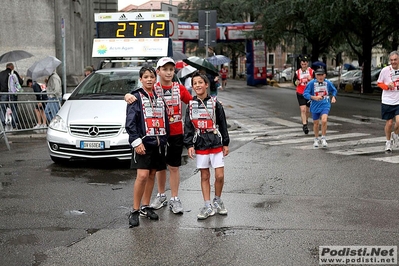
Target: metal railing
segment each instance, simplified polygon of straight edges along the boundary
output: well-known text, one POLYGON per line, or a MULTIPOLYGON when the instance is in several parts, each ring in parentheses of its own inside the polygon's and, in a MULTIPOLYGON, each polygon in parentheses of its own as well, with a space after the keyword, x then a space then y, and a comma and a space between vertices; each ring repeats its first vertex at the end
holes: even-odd
POLYGON ((20 92, 16 94, 0 92, 0 141, 3 137, 8 149, 10 150, 7 134, 17 132, 40 130, 46 130, 49 123, 58 111, 61 105, 60 101, 56 99, 40 100, 36 100, 36 95, 46 95, 46 93, 20 92))

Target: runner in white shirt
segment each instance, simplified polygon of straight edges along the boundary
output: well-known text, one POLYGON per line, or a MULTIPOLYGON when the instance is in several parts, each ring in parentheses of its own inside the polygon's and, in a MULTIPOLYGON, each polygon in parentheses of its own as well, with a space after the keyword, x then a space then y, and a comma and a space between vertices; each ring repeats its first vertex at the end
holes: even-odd
POLYGON ((377 81, 377 85, 382 89, 382 103, 381 107, 382 119, 387 121, 386 122, 384 130, 385 130, 386 140, 385 151, 392 151, 393 143, 397 148, 399 145, 398 135, 399 131, 399 51, 394 51, 389 54, 390 65, 383 68, 380 73, 379 77, 377 81), (393 121, 395 118, 395 124, 394 129, 392 132, 393 121))

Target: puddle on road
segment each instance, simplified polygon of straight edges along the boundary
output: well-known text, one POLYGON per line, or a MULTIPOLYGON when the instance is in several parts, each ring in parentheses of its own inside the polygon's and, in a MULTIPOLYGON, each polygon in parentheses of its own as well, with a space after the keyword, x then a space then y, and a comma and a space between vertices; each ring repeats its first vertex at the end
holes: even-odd
POLYGON ((234 235, 235 233, 236 232, 229 227, 222 227, 220 228, 215 228, 214 231, 218 237, 223 236, 234 235))
POLYGON ((255 203, 253 205, 254 208, 269 209, 271 209, 275 207, 281 203, 281 200, 279 199, 277 200, 272 200, 266 201, 255 203))
POLYGON ((1 190, 6 187, 10 186, 12 183, 13 182, 1 182, 0 185, 0 190, 1 190))
POLYGON ((35 253, 34 256, 34 263, 33 261, 32 266, 38 266, 42 264, 47 258, 47 255, 43 253, 35 253))
POLYGON ((34 234, 28 234, 26 235, 21 235, 11 239, 10 238, 7 242, 6 240, 6 244, 13 245, 29 245, 36 244, 39 242, 39 238, 34 234))

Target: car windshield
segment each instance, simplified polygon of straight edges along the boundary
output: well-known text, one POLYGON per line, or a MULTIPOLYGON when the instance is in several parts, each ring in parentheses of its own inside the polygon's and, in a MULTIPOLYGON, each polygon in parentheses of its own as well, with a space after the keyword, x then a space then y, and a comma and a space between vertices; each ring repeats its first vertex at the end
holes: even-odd
POLYGON ((121 70, 111 69, 107 69, 96 72, 92 74, 79 85, 73 92, 70 99, 116 99, 123 98, 124 95, 141 86, 139 79, 139 71, 135 69, 133 70, 125 69, 121 70))
POLYGON ((358 75, 360 75, 358 74, 362 72, 359 70, 352 70, 350 71, 349 71, 341 75, 343 76, 340 77, 344 77, 347 78, 352 77, 358 75))

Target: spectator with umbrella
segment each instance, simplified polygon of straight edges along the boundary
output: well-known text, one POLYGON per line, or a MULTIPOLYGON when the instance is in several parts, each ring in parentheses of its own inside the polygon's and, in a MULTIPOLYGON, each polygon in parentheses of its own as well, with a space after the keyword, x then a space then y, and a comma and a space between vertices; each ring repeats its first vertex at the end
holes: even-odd
POLYGON ((206 75, 210 82, 209 87, 210 92, 208 93, 212 96, 216 96, 217 94, 217 87, 219 72, 215 66, 207 60, 199 57, 194 56, 183 60, 183 62, 184 62, 198 69, 201 73, 206 74, 206 75))
MULTIPOLYGON (((44 112, 46 106, 46 102, 38 102, 35 107, 35 112, 37 123, 33 128, 33 129, 37 129, 46 127, 47 125, 47 121, 46 116, 44 112)), ((36 100, 39 101, 47 101, 48 99, 47 95, 45 90, 42 90, 42 87, 38 83, 33 81, 32 79, 28 79, 27 82, 27 86, 32 88, 33 90, 36 94, 36 100)))
POLYGON ((58 111, 62 100, 62 86, 61 79, 56 72, 56 68, 61 64, 60 60, 53 56, 48 56, 43 59, 35 62, 27 71, 27 76, 31 77, 34 82, 37 78, 49 75, 46 84, 48 96, 48 103, 46 104, 45 113, 48 121, 51 121, 58 111))
MULTIPOLYGON (((14 63, 6 63, 6 69, 0 72, 0 92, 3 93, 16 92, 15 88, 19 87, 20 88, 23 81, 18 72, 14 70, 14 63), (11 88, 10 84, 14 84, 14 89, 11 88)), ((16 103, 12 103, 8 106, 11 108, 12 116, 12 127, 17 128, 19 121, 18 114, 17 116, 18 110, 16 103)), ((17 101, 19 97, 15 94, 1 94, 0 101, 4 102, 11 101, 17 101)), ((0 114, 3 125, 5 124, 5 114, 7 110, 7 104, 2 104, 0 107, 0 114)))
POLYGON ((49 101, 46 106, 45 111, 46 116, 49 122, 50 121, 55 117, 55 116, 59 110, 62 99, 62 84, 61 79, 55 70, 54 71, 48 78, 46 86, 47 87, 48 99, 49 101))

